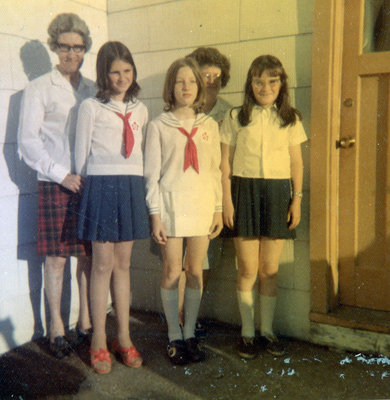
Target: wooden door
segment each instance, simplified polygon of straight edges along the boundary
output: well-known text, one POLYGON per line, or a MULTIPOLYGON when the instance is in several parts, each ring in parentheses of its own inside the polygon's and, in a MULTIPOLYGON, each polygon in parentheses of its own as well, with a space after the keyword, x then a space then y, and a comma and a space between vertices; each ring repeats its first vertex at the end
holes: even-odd
POLYGON ((339 164, 339 300, 341 304, 378 310, 390 311, 390 139, 390 52, 372 45, 375 38, 379 44, 378 35, 374 35, 373 29, 379 22, 374 20, 373 7, 385 7, 388 2, 375 0, 349 0, 344 3, 345 10, 344 17, 343 59, 341 111, 340 118, 339 164))

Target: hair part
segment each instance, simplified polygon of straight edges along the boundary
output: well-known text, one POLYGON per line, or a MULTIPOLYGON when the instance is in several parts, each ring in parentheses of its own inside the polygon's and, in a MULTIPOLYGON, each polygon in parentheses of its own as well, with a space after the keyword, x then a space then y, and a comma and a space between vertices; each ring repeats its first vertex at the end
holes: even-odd
POLYGON ((224 55, 219 52, 216 48, 210 47, 199 47, 191 53, 186 56, 195 59, 201 68, 206 65, 214 66, 221 69, 221 88, 224 88, 227 84, 230 78, 230 62, 228 58, 224 55))
POLYGON ((189 67, 192 71, 195 77, 197 85, 198 91, 197 96, 192 106, 196 114, 202 111, 205 101, 205 92, 204 83, 200 71, 199 66, 195 60, 191 58, 180 58, 172 63, 168 70, 166 74, 163 90, 163 99, 165 102, 164 111, 172 111, 175 107, 175 102, 174 91, 176 82, 176 78, 179 70, 184 67, 189 67))
POLYGON ((123 44, 117 41, 109 41, 102 45, 98 52, 96 64, 97 78, 97 85, 98 89, 96 97, 104 103, 107 103, 112 95, 112 90, 109 78, 109 74, 112 64, 116 60, 121 60, 131 65, 133 69, 133 81, 125 95, 123 101, 126 102, 135 98, 139 92, 140 87, 136 81, 137 77, 137 70, 130 50, 123 44))
POLYGON ((59 36, 63 33, 67 33, 71 32, 78 33, 82 37, 86 52, 91 48, 92 44, 92 40, 90 36, 90 32, 84 20, 83 20, 77 15, 73 13, 63 13, 57 15, 51 22, 48 27, 47 31, 49 36, 47 42, 51 50, 54 51, 56 50, 59 36))
POLYGON ((238 114, 238 119, 242 127, 243 126, 247 126, 251 121, 251 116, 253 108, 257 103, 253 93, 252 84, 252 79, 255 77, 259 77, 266 71, 270 76, 274 77, 278 76, 281 81, 281 85, 279 93, 275 103, 278 115, 281 120, 281 127, 285 127, 296 122, 297 118, 302 119, 302 114, 298 110, 291 106, 288 90, 287 75, 282 64, 279 59, 271 55, 263 55, 256 58, 252 63, 248 71, 247 77, 244 89, 244 101, 238 114))

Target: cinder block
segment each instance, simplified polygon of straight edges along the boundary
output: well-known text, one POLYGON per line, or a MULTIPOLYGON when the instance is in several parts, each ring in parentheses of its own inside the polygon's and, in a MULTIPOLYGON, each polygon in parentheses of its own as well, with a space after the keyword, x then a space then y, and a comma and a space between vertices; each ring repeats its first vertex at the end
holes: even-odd
POLYGON ((299 290, 305 291, 309 292, 311 290, 310 273, 309 245, 309 241, 297 240, 294 243, 294 289, 299 290))
POLYGON ((11 195, 7 196, 0 196, 0 222, 1 220, 0 229, 0 248, 9 247, 16 249, 17 237, 18 237, 17 226, 17 195, 11 195))
POLYGON ((0 183, 2 190, 2 195, 18 195, 18 189, 15 183, 16 171, 16 162, 15 157, 17 156, 15 150, 17 145, 14 144, 3 144, 3 151, 0 155, 0 183))
POLYGON ((131 9, 145 7, 152 6, 156 4, 166 3, 172 0, 130 0, 132 1, 126 0, 107 0, 107 10, 108 14, 126 11, 131 9))
POLYGON ((281 0, 276 4, 272 2, 262 2, 259 4, 258 0, 244 0, 240 2, 240 40, 250 40, 262 38, 286 36, 312 32, 312 18, 313 14, 314 0, 305 1, 304 7, 299 5, 302 2, 295 0, 281 0))
POLYGON ((310 308, 310 292, 279 288, 278 292, 276 313, 274 323, 274 331, 282 335, 290 336, 301 339, 306 340, 309 338, 310 332, 309 314, 310 308))
POLYGON ((184 0, 179 2, 171 2, 148 8, 148 18, 150 33, 150 50, 157 50, 199 46, 197 45, 201 44, 206 45, 220 43, 225 43, 234 42, 239 40, 239 0, 232 0, 228 2, 221 0, 217 0, 212 2, 205 0, 184 0))
MULTIPOLYGON (((13 89, 12 82, 12 73, 11 75, 12 66, 10 60, 11 57, 9 45, 10 36, 5 34, 0 34, 0 52, 6 62, 2 62, 0 65, 0 89, 7 90, 13 89)), ((0 16, 0 23, 2 18, 0 16)))
POLYGON ((294 244, 292 240, 286 240, 284 246, 281 257, 278 275, 278 287, 292 289, 294 286, 294 244))
POLYGON ((151 21, 149 17, 147 8, 137 8, 137 9, 110 14, 108 16, 108 36, 110 40, 117 40, 122 42, 127 45, 132 53, 150 50, 150 29, 151 21))

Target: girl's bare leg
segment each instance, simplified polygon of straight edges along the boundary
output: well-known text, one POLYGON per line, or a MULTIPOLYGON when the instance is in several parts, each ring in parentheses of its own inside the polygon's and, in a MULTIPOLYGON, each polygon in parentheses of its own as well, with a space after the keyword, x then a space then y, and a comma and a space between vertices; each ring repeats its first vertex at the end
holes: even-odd
POLYGON ((184 338, 187 339, 194 337, 195 326, 199 310, 202 294, 203 284, 202 280, 203 266, 209 244, 209 240, 207 236, 201 236, 197 237, 192 237, 187 239, 186 268, 186 287, 184 301, 185 318, 184 333, 184 338))
POLYGON ((257 278, 259 261, 260 240, 257 238, 245 238, 239 237, 234 239, 234 243, 236 251, 238 271, 237 272, 237 296, 242 325, 241 332, 241 336, 245 338, 254 338, 255 334, 254 317, 254 296, 253 287, 257 278))
POLYGON ((284 244, 284 239, 277 239, 261 238, 259 263, 260 289, 260 307, 261 329, 262 336, 274 337, 273 328, 273 323, 276 306, 277 286, 277 279, 280 259, 284 244))
POLYGON ((79 290, 79 307, 78 328, 84 333, 91 328, 90 310, 89 303, 89 287, 90 281, 92 257, 78 257, 77 262, 77 270, 76 272, 79 290))
POLYGON ((161 286, 161 295, 164 311, 168 326, 168 333, 169 341, 180 340, 182 339, 182 334, 178 319, 179 305, 179 299, 178 290, 179 280, 182 269, 182 260, 183 238, 168 238, 166 245, 160 247, 161 248, 163 259, 163 270, 161 286))
POLYGON ((133 243, 132 241, 127 241, 123 242, 118 242, 114 244, 114 255, 113 284, 113 290, 118 333, 117 334, 119 343, 121 347, 128 347, 133 346, 130 337, 129 329, 130 307, 130 262, 133 243))
POLYGON ((114 266, 114 243, 110 242, 92 242, 92 249, 93 253, 92 260, 92 266, 90 288, 90 299, 93 328, 91 347, 96 350, 103 349, 107 349, 106 330, 106 324, 107 302, 111 277, 114 266))

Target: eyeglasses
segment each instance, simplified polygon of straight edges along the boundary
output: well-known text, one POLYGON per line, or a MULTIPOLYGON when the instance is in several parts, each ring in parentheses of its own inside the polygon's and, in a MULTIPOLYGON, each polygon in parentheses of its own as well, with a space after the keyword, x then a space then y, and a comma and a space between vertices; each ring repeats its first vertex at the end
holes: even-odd
POLYGON ((68 53, 72 50, 77 54, 81 53, 86 50, 84 45, 77 45, 71 46, 64 43, 58 43, 56 44, 58 49, 61 53, 68 53))
POLYGON ((252 79, 252 83, 255 87, 259 88, 263 88, 268 85, 272 88, 276 87, 281 81, 281 79, 279 78, 273 78, 268 81, 265 81, 261 79, 252 79))
POLYGON ((210 79, 215 80, 220 79, 221 77, 221 73, 215 74, 205 73, 201 73, 202 77, 208 80, 210 79))

